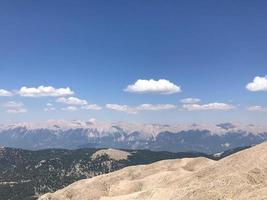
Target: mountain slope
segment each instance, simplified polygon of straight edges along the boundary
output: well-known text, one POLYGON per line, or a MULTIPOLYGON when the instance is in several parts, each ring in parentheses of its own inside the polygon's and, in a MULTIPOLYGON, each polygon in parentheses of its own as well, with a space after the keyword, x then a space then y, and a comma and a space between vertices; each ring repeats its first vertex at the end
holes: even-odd
POLYGON ((35 151, 31 151, 19 149, 7 148, 0 148, 0 199, 11 200, 27 200, 39 198, 38 196, 48 192, 53 192, 70 184, 76 181, 115 171, 131 165, 146 164, 165 159, 171 159, 188 157, 208 156, 201 153, 186 153, 154 152, 147 150, 126 150, 104 149, 81 149, 75 150, 53 149, 35 151))
POLYGON ((94 200, 98 199, 105 200, 128 200, 132 199, 139 200, 146 200, 151 199, 155 200, 168 199, 178 199, 199 200, 216 199, 225 200, 234 199, 236 200, 267 199, 267 143, 263 143, 254 147, 242 151, 225 158, 219 161, 213 161, 206 158, 199 158, 183 159, 162 161, 144 166, 140 166, 128 167, 112 173, 95 177, 91 179, 82 180, 52 194, 46 194, 38 200, 61 200, 65 199, 78 200, 94 200))

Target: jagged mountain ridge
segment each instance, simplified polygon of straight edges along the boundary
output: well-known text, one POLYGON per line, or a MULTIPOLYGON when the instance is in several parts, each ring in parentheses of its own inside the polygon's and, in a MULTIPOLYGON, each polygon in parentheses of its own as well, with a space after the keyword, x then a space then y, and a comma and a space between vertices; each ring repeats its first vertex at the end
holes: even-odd
POLYGON ((0 132, 0 145, 11 147, 27 149, 67 148, 71 149, 87 147, 92 148, 107 148, 140 149, 148 149, 156 151, 170 151, 174 152, 189 151, 203 152, 210 154, 219 152, 238 147, 252 145, 260 143, 267 139, 267 127, 261 126, 247 125, 226 123, 216 124, 176 124, 172 125, 156 124, 137 124, 121 122, 115 123, 109 123, 92 120, 88 121, 60 121, 50 121, 39 123, 21 123, 1 125, 0 132))

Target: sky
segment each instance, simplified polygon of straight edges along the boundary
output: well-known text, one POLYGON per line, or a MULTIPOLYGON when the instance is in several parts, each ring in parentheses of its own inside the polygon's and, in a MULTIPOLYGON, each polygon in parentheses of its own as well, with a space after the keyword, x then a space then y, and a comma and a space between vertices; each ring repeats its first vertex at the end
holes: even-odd
POLYGON ((115 1, 101 0, 94 1, 82 0, 76 1, 70 0, 22 1, 0 1, 0 122, 37 121, 52 119, 64 119, 69 120, 78 119, 85 120, 93 118, 108 121, 124 121, 148 123, 181 123, 216 122, 266 123, 267 116, 267 1, 261 0, 225 0, 221 1, 207 0, 202 1, 194 0, 155 0, 115 1))

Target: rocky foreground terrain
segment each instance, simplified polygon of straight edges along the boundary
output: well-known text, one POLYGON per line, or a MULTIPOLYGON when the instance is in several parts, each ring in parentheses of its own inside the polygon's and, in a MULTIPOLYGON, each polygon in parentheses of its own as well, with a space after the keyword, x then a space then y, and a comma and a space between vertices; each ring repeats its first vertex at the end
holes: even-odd
POLYGON ((127 167, 121 170, 115 172, 76 182, 65 188, 54 193, 47 194, 39 198, 39 200, 132 200, 130 199, 139 200, 172 200, 239 200, 262 200, 267 199, 267 143, 263 143, 254 147, 241 151, 223 159, 216 161, 204 157, 192 158, 187 158, 172 160, 166 160, 147 165, 135 166, 127 167))
MULTIPOLYGON (((67 186, 76 181, 115 171, 131 165, 148 164, 157 161, 167 159, 174 159, 178 158, 203 156, 212 157, 201 153, 181 153, 159 152, 154 152, 147 150, 129 150, 101 149, 81 149, 75 150, 53 149, 34 151, 2 147, 0 150, 0 200, 33 200, 38 198, 39 196, 48 192, 53 192, 67 186)), ((223 154, 215 155, 214 159, 218 159, 231 153, 232 152, 224 152, 223 154)))

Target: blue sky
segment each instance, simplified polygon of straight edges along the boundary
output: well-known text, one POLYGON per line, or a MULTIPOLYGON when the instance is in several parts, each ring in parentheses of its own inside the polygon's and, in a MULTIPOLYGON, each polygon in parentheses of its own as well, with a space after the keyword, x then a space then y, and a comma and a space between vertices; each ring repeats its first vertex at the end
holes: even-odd
POLYGON ((39 120, 55 118, 66 119, 95 119, 113 121, 124 120, 138 122, 219 122, 223 121, 253 123, 265 123, 267 118, 267 77, 267 12, 267 2, 263 0, 249 1, 243 0, 225 1, 122 1, 72 1, 68 0, 44 1, 0 1, 0 88, 13 94, 0 96, 0 122, 39 120), (26 97, 18 93, 22 87, 38 89, 39 86, 51 86, 56 89, 69 87, 74 93, 58 96, 52 94, 39 97, 26 97), (162 86, 157 80, 164 79, 168 82, 166 87, 171 90, 171 83, 181 89, 168 95, 158 91, 151 92, 151 87, 157 90, 162 86), (140 93, 123 91, 129 85, 133 85, 139 80, 148 80, 141 83, 147 90, 140 93), (82 109, 85 105, 75 105, 66 102, 70 96, 87 101, 87 105, 97 104, 98 108, 91 106, 89 110, 82 109), (202 101, 186 104, 180 101, 185 98, 198 98, 202 101), (255 77, 259 77, 254 84, 256 88, 252 91, 246 88, 247 84, 252 83, 255 77), (65 98, 65 103, 57 102, 59 98, 65 98), (72 107, 72 112, 65 111, 67 107, 72 107), (51 107, 56 110, 46 111, 51 107), (143 104, 150 104, 144 108, 143 104))

